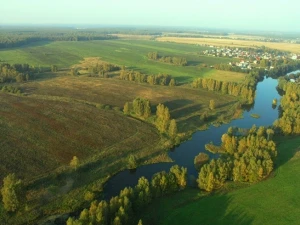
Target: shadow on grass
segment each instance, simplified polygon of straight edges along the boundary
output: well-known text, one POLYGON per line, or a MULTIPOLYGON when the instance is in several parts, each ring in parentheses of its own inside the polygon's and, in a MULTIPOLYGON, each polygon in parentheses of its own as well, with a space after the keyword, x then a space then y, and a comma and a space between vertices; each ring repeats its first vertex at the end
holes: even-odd
POLYGON ((143 224, 160 225, 158 224, 171 225, 183 224, 196 225, 203 224, 226 225, 231 224, 248 225, 252 224, 253 220, 247 213, 241 210, 238 205, 232 207, 233 203, 230 197, 223 195, 215 195, 196 199, 196 194, 187 197, 185 192, 179 193, 174 196, 170 196, 163 199, 157 200, 152 204, 149 207, 142 215, 143 220, 143 224))
POLYGON ((196 113, 200 113, 201 108, 202 110, 202 105, 200 104, 192 104, 194 105, 184 106, 186 107, 181 107, 177 110, 174 110, 170 112, 171 116, 171 118, 180 119, 178 118, 187 117, 188 115, 192 115, 196 113))
POLYGON ((40 46, 43 46, 48 44, 52 42, 50 41, 32 41, 31 43, 23 44, 19 46, 6 48, 1 48, 0 51, 5 51, 18 49, 22 48, 21 49, 40 46))
POLYGON ((191 60, 192 61, 188 60, 188 62, 187 66, 198 66, 200 62, 201 61, 197 61, 193 60, 195 61, 191 60))
POLYGON ((181 108, 193 103, 194 102, 188 99, 177 99, 175 100, 169 101, 162 103, 171 111, 177 109, 177 108, 181 108))
POLYGON ((299 151, 300 147, 300 137, 292 136, 278 137, 276 136, 272 139, 276 142, 277 146, 278 154, 277 159, 275 162, 275 167, 277 168, 283 165, 289 161, 290 159, 294 157, 295 153, 299 151))

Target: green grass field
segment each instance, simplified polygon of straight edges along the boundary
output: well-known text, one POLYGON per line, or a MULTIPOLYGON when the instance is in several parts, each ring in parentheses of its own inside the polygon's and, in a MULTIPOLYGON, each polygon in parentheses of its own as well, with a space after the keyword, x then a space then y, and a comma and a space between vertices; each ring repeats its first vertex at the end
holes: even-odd
POLYGON ((294 225, 299 224, 300 218, 300 179, 298 179, 298 174, 300 170, 300 137, 296 138, 280 138, 279 146, 277 166, 273 176, 262 182, 244 188, 240 188, 224 194, 220 193, 210 195, 212 196, 201 197, 199 190, 193 189, 189 189, 178 194, 158 201, 152 205, 150 205, 148 210, 143 213, 145 224, 175 225, 184 224, 194 225, 203 224, 226 225, 230 224, 249 225, 294 225))
POLYGON ((200 46, 196 46, 185 44, 169 43, 146 40, 105 40, 103 41, 71 42, 51 42, 49 43, 43 42, 14 49, 4 50, 0 50, 0 60, 9 63, 27 63, 36 67, 49 67, 54 64, 61 68, 67 68, 75 64, 87 57, 100 57, 102 60, 122 66, 123 65, 130 69, 137 70, 147 74, 151 74, 166 73, 176 77, 178 81, 182 82, 191 81, 194 77, 203 76, 208 72, 212 75, 215 70, 208 67, 220 63, 227 63, 235 59, 203 56, 199 56, 199 53, 208 48, 200 46), (185 57, 188 62, 188 66, 183 67, 168 64, 157 61, 148 60, 146 53, 156 51, 160 54, 166 56, 178 56, 185 57), (209 66, 203 68, 203 63, 209 66))

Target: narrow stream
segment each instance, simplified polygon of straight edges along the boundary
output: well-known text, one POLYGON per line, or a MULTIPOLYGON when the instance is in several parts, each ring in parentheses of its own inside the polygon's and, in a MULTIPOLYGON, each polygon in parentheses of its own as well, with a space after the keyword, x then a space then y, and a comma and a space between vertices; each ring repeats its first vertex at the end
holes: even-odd
POLYGON ((175 162, 171 163, 162 163, 147 165, 139 167, 134 172, 127 170, 120 172, 111 178, 106 184, 104 189, 105 199, 108 199, 113 196, 118 195, 120 191, 126 187, 130 186, 132 187, 136 185, 139 178, 143 176, 149 179, 156 173, 164 170, 168 171, 170 167, 176 164, 187 168, 189 176, 197 177, 197 173, 194 167, 194 157, 201 152, 208 153, 212 159, 215 155, 205 150, 204 146, 211 141, 218 146, 221 142, 221 137, 223 133, 225 133, 230 126, 236 126, 240 128, 250 128, 254 124, 257 126, 267 126, 272 125, 279 115, 278 106, 276 107, 272 106, 272 100, 275 98, 280 102, 281 97, 278 93, 276 89, 278 82, 276 79, 266 78, 257 84, 256 96, 254 105, 252 109, 243 113, 243 118, 231 121, 229 124, 224 124, 219 127, 210 126, 208 130, 203 131, 199 131, 193 134, 192 139, 183 143, 179 146, 169 152, 169 157, 175 162), (260 118, 256 119, 249 116, 253 113, 259 114, 260 118))

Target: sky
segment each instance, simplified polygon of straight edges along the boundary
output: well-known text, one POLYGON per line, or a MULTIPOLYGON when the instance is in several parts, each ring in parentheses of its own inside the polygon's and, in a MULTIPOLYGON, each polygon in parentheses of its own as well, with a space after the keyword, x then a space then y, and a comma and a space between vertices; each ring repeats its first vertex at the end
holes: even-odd
POLYGON ((171 26, 209 28, 215 28, 272 31, 300 31, 300 14, 299 12, 300 0, 203 0, 114 0, 7 0, 0 8, 0 25, 18 25, 29 24, 33 25, 50 24, 74 24, 78 25, 83 24, 102 25, 155 26, 171 26))

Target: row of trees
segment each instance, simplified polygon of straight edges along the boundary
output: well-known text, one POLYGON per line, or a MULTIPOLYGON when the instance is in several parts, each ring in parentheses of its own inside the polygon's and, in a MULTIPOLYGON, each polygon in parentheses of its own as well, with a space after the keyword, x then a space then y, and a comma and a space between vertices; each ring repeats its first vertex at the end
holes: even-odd
POLYGON ((274 126, 279 129, 282 133, 287 134, 300 134, 300 85, 296 83, 294 83, 287 81, 283 78, 280 78, 279 81, 278 88, 284 91, 285 92, 282 98, 281 99, 281 108, 283 112, 282 111, 281 117, 274 122, 274 126))
POLYGON ((242 68, 237 66, 233 66, 229 64, 217 64, 213 67, 218 70, 229 71, 238 72, 247 73, 251 70, 247 69, 242 69, 242 68))
POLYGON ((21 94, 21 92, 22 92, 20 88, 9 85, 5 86, 7 85, 3 86, 2 89, 0 86, 1 91, 4 92, 16 94, 21 94))
POLYGON ((137 71, 131 71, 133 70, 128 71, 123 69, 124 70, 121 70, 119 78, 122 80, 135 81, 135 82, 144 83, 148 83, 152 85, 159 85, 168 86, 166 85, 172 86, 176 86, 176 81, 171 76, 166 74, 150 75, 143 74, 137 71))
POLYGON ((195 88, 202 88, 207 90, 214 91, 222 92, 223 94, 227 94, 235 96, 240 96, 243 100, 244 102, 248 104, 252 104, 254 101, 255 96, 255 92, 252 86, 241 83, 230 82, 224 81, 220 81, 212 79, 202 78, 196 78, 192 83, 192 87, 195 88))
MULTIPOLYGON (((136 218, 136 214, 139 213, 156 198, 159 198, 181 190, 185 188, 187 183, 187 169, 176 165, 171 168, 169 172, 165 172, 165 171, 154 174, 150 182, 145 177, 141 177, 138 181, 137 185, 133 188, 129 187, 122 190, 118 196, 113 197, 108 201, 103 200, 99 202, 95 201, 91 203, 89 209, 85 209, 80 213, 79 220, 71 217, 67 220, 67 225, 126 225, 137 224, 136 218)), ((140 225, 142 224, 141 220, 137 223, 140 225)))
POLYGON ((188 63, 186 58, 182 57, 161 56, 157 53, 159 52, 150 52, 147 54, 148 58, 149 59, 154 60, 158 60, 162 62, 177 65, 182 66, 186 66, 188 63))
POLYGON ((12 65, 7 63, 3 63, 1 64, 0 65, 0 83, 9 82, 19 82, 28 81, 33 74, 35 70, 32 68, 27 64, 14 64, 12 65))
POLYGON ((214 159, 202 166, 199 173, 198 180, 197 180, 199 188, 203 189, 207 191, 211 191, 220 187, 228 180, 231 180, 241 182, 256 182, 261 180, 269 175, 273 169, 274 160, 277 155, 276 144, 271 140, 274 133, 273 129, 262 127, 257 128, 255 125, 248 131, 248 134, 244 136, 240 135, 235 129, 229 128, 227 133, 223 134, 221 138, 222 142, 221 146, 215 146, 212 144, 208 144, 205 146, 207 150, 222 153, 221 157, 216 160, 214 159))
POLYGON ((102 75, 103 72, 108 72, 117 71, 121 69, 119 66, 108 63, 98 63, 94 66, 91 66, 86 69, 91 73, 94 74, 102 75))

